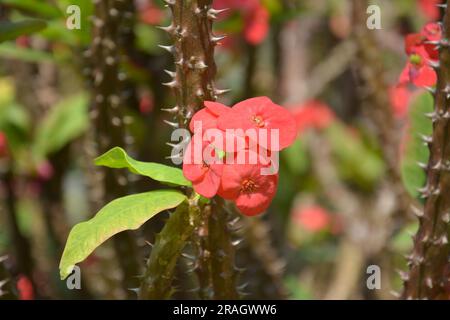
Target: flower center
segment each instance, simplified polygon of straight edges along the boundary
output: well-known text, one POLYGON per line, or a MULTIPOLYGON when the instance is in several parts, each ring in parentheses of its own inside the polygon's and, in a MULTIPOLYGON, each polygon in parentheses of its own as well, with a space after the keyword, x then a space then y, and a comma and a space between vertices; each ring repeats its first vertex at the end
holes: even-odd
POLYGON ((205 162, 203 162, 202 167, 201 166, 202 170, 206 171, 209 170, 210 167, 209 164, 208 164, 205 162))
POLYGON ((410 62, 415 65, 420 65, 422 63, 422 59, 420 55, 414 54, 413 53, 410 57, 410 62))
POLYGON ((258 127, 264 127, 265 123, 262 117, 257 115, 254 115, 252 118, 252 122, 258 127))
POLYGON ((241 193, 250 194, 248 193, 253 193, 258 187, 257 185, 254 181, 250 179, 245 179, 241 184, 241 193))

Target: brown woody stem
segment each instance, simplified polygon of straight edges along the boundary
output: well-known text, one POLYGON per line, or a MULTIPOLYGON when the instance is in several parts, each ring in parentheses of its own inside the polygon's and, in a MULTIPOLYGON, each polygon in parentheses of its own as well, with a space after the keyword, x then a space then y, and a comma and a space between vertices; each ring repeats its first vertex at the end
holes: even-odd
POLYGON ((430 116, 433 121, 433 136, 426 139, 429 143, 430 155, 427 172, 427 182, 422 191, 422 195, 426 199, 423 214, 419 214, 419 229, 414 239, 414 249, 409 258, 410 273, 404 274, 404 289, 403 298, 410 299, 449 299, 449 261, 450 247, 448 239, 450 228, 450 127, 449 113, 450 99, 449 93, 450 89, 450 53, 447 40, 450 39, 450 1, 447 1, 443 26, 443 36, 440 44, 439 65, 437 72, 438 79, 435 96, 435 110, 430 116))

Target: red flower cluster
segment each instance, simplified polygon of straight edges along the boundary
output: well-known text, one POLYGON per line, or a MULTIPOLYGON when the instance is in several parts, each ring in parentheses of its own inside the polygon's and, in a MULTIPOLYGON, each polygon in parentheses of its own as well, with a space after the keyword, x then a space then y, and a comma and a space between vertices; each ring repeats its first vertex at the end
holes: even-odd
POLYGON ((289 111, 274 103, 268 97, 257 97, 240 102, 231 108, 216 102, 205 102, 205 108, 196 113, 193 117, 190 124, 190 130, 194 133, 184 155, 183 164, 183 172, 186 178, 192 182, 195 191, 205 197, 210 198, 217 194, 225 199, 233 201, 242 213, 250 216, 259 214, 267 209, 276 193, 278 178, 278 172, 269 172, 272 164, 269 157, 293 143, 297 133, 295 120, 289 111), (267 139, 274 131, 277 141, 267 139))
POLYGON ((229 9, 232 11, 237 11, 241 13, 244 20, 244 36, 247 42, 253 45, 258 45, 265 39, 268 33, 270 16, 269 12, 262 4, 260 0, 214 0, 213 5, 214 9, 229 9))
POLYGON ((399 84, 403 85, 408 83, 412 83, 417 86, 422 87, 430 87, 436 85, 437 77, 435 72, 431 65, 438 61, 439 52, 437 48, 437 44, 441 40, 442 32, 440 25, 437 23, 427 23, 419 33, 410 34, 405 37, 405 50, 408 55, 408 61, 400 76, 399 84))

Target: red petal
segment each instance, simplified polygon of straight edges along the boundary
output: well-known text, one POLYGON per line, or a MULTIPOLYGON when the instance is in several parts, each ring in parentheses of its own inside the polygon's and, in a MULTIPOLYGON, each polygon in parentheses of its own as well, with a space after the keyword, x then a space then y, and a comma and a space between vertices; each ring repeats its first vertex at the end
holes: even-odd
POLYGON ((410 73, 410 77, 414 85, 421 87, 431 87, 435 85, 437 81, 437 76, 434 70, 430 67, 426 65, 423 66, 419 68, 411 68, 410 73))
MULTIPOLYGON (((210 112, 209 109, 204 108, 196 113, 195 113, 190 122, 189 127, 190 130, 193 134, 195 128, 196 122, 201 122, 196 124, 201 126, 201 130, 202 128, 203 133, 208 129, 217 127, 217 116, 210 112)), ((198 127, 197 130, 199 129, 198 127)))
POLYGON ((204 104, 207 109, 213 114, 217 117, 218 117, 225 113, 230 111, 232 109, 220 103, 209 101, 205 101, 204 104))
MULTIPOLYGON (((198 181, 193 183, 193 187, 196 192, 201 195, 207 198, 211 198, 215 196, 216 195, 220 185, 221 181, 221 175, 217 172, 214 170, 208 170, 204 176, 204 178, 198 181)), ((223 168, 223 166, 216 166, 216 170, 219 168, 223 168)))

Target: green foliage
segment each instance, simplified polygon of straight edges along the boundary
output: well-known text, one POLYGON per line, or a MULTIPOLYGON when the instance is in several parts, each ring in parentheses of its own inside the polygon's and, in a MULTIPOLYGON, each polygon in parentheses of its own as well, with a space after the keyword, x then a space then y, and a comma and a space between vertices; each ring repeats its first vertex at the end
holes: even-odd
POLYGON ((432 95, 426 92, 417 97, 416 99, 410 107, 408 116, 409 124, 408 130, 404 139, 401 161, 401 176, 406 189, 413 197, 417 197, 419 194, 418 189, 424 186, 426 179, 426 175, 423 169, 417 163, 427 163, 429 158, 429 149, 424 143, 421 136, 424 135, 431 135, 433 130, 432 127, 432 121, 425 116, 425 113, 433 112, 433 99, 432 95))
POLYGON ((40 16, 40 17, 49 19, 61 17, 61 13, 58 8, 51 4, 44 2, 46 1, 30 0, 19 0, 21 1, 13 0, 1 0, 2 4, 7 5, 12 8, 36 15, 40 16))
POLYGON ((112 236, 122 231, 138 229, 140 226, 158 213, 162 211, 176 207, 182 203, 186 198, 182 193, 174 190, 160 190, 128 196, 114 200, 101 209, 94 218, 88 221, 80 223, 74 226, 69 235, 67 241, 60 263, 60 273, 61 279, 64 279, 72 272, 74 265, 82 261, 86 258, 99 246, 112 236))
POLYGON ((183 175, 182 170, 172 167, 156 163, 148 163, 135 160, 129 156, 127 154, 121 147, 115 147, 96 159, 94 164, 101 166, 105 166, 111 168, 126 168, 133 173, 145 176, 157 181, 171 185, 184 186, 191 186, 191 182, 186 179, 183 175))
POLYGON ((305 144, 304 139, 297 139, 290 147, 283 151, 282 156, 285 160, 289 168, 292 173, 301 174, 305 173, 307 171, 310 164, 307 154, 307 150, 305 144))
POLYGON ((24 21, 14 22, 4 21, 0 22, 0 43, 6 41, 15 39, 23 35, 28 35, 39 31, 43 29, 47 26, 46 22, 42 20, 33 19, 23 20, 24 21))
POLYGON ((53 107, 43 120, 37 129, 34 146, 34 152, 37 157, 44 157, 49 154, 58 150, 64 146, 70 141, 82 134, 87 129, 89 121, 88 114, 88 97, 84 94, 79 94, 66 99, 65 99, 53 107))
MULTIPOLYGON (((363 143, 362 139, 355 135, 340 123, 335 123, 327 128, 325 133, 327 138, 330 143, 332 149, 333 155, 336 159, 340 174, 345 178, 350 180, 363 188, 368 188, 374 184, 382 175, 384 170, 383 162, 380 156, 363 143)), ((315 147, 320 148, 320 146, 315 147)))
POLYGON ((9 78, 2 78, 0 81, 0 131, 4 132, 8 138, 9 145, 14 149, 18 146, 25 144, 30 128, 30 120, 27 113, 21 105, 17 104, 14 100, 14 90, 11 82, 9 78))
POLYGON ((17 47, 14 43, 9 43, 7 42, 0 44, 0 58, 6 58, 17 59, 26 62, 31 62, 36 63, 53 61, 54 59, 51 54, 41 51, 28 48, 17 47))

